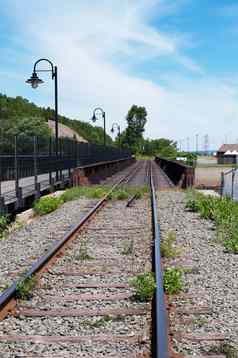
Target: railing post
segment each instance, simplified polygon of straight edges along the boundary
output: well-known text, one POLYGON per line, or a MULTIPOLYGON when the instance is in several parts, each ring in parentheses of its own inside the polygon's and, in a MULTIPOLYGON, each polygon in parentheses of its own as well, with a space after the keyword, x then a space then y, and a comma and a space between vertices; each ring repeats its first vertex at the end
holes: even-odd
POLYGON ((15 191, 16 197, 18 200, 19 194, 19 181, 18 164, 18 160, 17 143, 17 137, 15 134, 14 139, 14 169, 15 185, 15 191))
POLYGON ((59 145, 59 150, 60 154, 59 152, 60 156, 59 154, 60 162, 60 180, 62 183, 62 171, 61 167, 62 163, 62 155, 63 149, 62 151, 63 147, 62 149, 63 145, 62 147, 63 141, 62 143, 63 139, 61 138, 58 139, 59 145))
POLYGON ((1 216, 5 215, 6 211, 5 202, 4 197, 0 197, 0 216, 1 216))
POLYGON ((23 205, 23 195, 22 188, 20 187, 18 187, 18 189, 16 193, 17 201, 17 209, 21 208, 23 205))
POLYGON ((51 187, 52 183, 52 151, 53 153, 52 146, 52 139, 50 136, 49 143, 49 159, 48 157, 49 163, 49 184, 51 187))
POLYGON ((0 197, 1 199, 2 191, 2 177, 3 173, 2 166, 2 161, 1 152, 0 155, 0 197))
POLYGON ((37 163, 38 155, 37 147, 38 141, 37 143, 37 138, 38 137, 34 136, 34 167, 34 181, 35 193, 35 197, 36 199, 39 198, 40 194, 39 189, 40 189, 38 183, 38 167, 37 163))

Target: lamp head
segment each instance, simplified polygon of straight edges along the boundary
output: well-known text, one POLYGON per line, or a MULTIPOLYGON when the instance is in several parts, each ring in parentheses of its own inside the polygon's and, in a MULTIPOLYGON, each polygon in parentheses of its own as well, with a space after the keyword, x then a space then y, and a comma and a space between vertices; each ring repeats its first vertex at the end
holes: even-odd
POLYGON ((114 128, 112 126, 111 131, 111 133, 114 133, 114 128))
POLYGON ((41 84, 45 82, 38 77, 36 72, 33 72, 31 77, 25 82, 29 84, 33 87, 32 88, 36 89, 40 83, 41 84))
POLYGON ((91 118, 93 122, 96 122, 97 119, 95 113, 94 113, 92 118, 91 118))

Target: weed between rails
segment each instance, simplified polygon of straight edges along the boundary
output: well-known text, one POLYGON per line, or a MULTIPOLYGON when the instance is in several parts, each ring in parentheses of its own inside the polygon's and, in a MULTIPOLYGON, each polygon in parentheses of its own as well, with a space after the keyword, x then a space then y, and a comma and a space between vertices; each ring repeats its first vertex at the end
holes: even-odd
MULTIPOLYGON (((97 186, 81 186, 68 189, 59 197, 49 196, 40 198, 35 202, 33 207, 36 214, 40 215, 44 215, 53 212, 66 202, 78 199, 83 197, 90 199, 98 199, 102 198, 110 191, 111 187, 97 186)), ((141 188, 122 188, 115 190, 110 194, 109 199, 112 200, 125 200, 130 198, 131 196, 136 195, 136 199, 140 199, 144 194, 148 192, 148 187, 143 187, 141 188)), ((1 229, 1 221, 0 223, 0 231, 1 229)))
POLYGON ((211 196, 206 196, 193 190, 189 190, 187 193, 186 208, 194 212, 198 212, 202 218, 207 219, 214 221, 216 228, 217 236, 217 240, 223 243, 225 248, 227 252, 238 254, 238 203, 226 197, 222 198, 219 198, 211 196))

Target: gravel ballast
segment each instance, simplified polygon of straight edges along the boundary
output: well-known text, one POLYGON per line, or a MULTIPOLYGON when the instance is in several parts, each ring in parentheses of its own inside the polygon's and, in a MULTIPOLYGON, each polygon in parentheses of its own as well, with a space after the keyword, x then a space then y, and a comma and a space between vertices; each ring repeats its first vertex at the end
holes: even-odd
POLYGON ((97 201, 98 200, 80 199, 66 203, 54 212, 40 217, 36 217, 33 221, 22 228, 12 232, 4 239, 0 239, 0 249, 1 253, 0 268, 0 291, 2 291, 6 285, 8 285, 21 274, 31 267, 31 265, 53 245, 53 243, 62 238, 66 232, 67 232, 78 223, 81 217, 90 210, 97 201))
POLYGON ((173 334, 173 345, 176 352, 193 355, 199 355, 209 353, 223 353, 225 347, 234 348, 237 354, 233 357, 238 357, 238 266, 237 255, 224 252, 224 247, 216 241, 216 231, 213 223, 208 220, 201 219, 198 213, 189 212, 185 207, 185 193, 178 191, 159 192, 159 218, 162 240, 167 238, 169 231, 176 231, 176 244, 181 250, 180 256, 175 259, 164 259, 164 267, 171 266, 184 267, 185 294, 181 296, 170 296, 169 301, 174 309, 170 311, 170 327, 173 334), (211 336, 215 339, 209 341, 203 338, 211 336), (200 341, 193 338, 203 337, 200 341), (199 308, 205 312, 198 313, 199 308), (185 314, 185 310, 190 311, 185 314))
POLYGON ((40 287, 33 290, 33 298, 29 301, 18 301, 16 312, 16 317, 9 317, 0 323, 0 350, 5 357, 22 356, 59 357, 92 357, 96 358, 109 357, 150 357, 151 345, 151 303, 140 302, 134 298, 135 290, 128 285, 129 278, 146 271, 151 271, 151 256, 152 236, 150 220, 150 201, 146 198, 135 201, 132 208, 126 208, 126 201, 111 201, 93 218, 86 227, 70 245, 64 256, 56 262, 49 272, 44 274, 40 283, 40 287), (68 301, 65 296, 74 294, 92 296, 107 294, 107 297, 89 297, 89 300, 75 299, 68 301), (33 336, 29 341, 19 342, 15 340, 6 342, 6 336, 33 336), (132 297, 111 300, 107 298, 113 295, 128 295, 132 297), (59 340, 71 338, 83 341, 77 344, 72 342, 64 343, 59 340), (40 316, 26 315, 31 309, 40 311, 40 316), (49 339, 59 338, 58 342, 51 343, 43 342, 47 335, 49 339), (63 317, 58 314, 51 317, 49 312, 63 312, 63 317), (83 312, 75 316, 71 315, 72 310, 83 312), (91 284, 103 286, 99 289, 90 287, 91 284), (118 288, 107 288, 106 285, 119 285, 118 288), (77 285, 89 285, 88 288, 77 288, 77 285), (128 243, 130 248, 128 252, 128 243))

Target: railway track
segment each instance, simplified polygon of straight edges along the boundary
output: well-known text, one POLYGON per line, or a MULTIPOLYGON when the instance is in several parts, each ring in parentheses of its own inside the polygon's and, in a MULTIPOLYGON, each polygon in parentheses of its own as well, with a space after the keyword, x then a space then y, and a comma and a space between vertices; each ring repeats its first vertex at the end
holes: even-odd
MULTIPOLYGON (((0 296, 0 317, 4 319, 0 323, 0 357, 56 358, 61 357, 123 357, 138 358, 155 357, 164 358, 168 356, 166 319, 163 299, 162 278, 160 270, 159 233, 157 218, 157 208, 154 182, 156 168, 152 162, 142 161, 114 185, 112 190, 122 185, 142 186, 149 183, 151 192, 151 211, 148 205, 148 200, 140 199, 130 208, 122 201, 107 201, 109 194, 98 202, 81 220, 78 224, 41 258, 33 266, 24 276, 24 280, 37 276, 37 285, 33 291, 33 298, 29 301, 16 300, 16 293, 20 283, 16 282, 0 296), (135 290, 129 285, 130 279, 154 268, 157 282, 156 296, 153 307, 151 302, 140 302, 135 299, 135 290)), ((156 185, 165 185, 166 177, 156 181, 156 185)), ((167 188, 171 184, 167 180, 167 188)))

